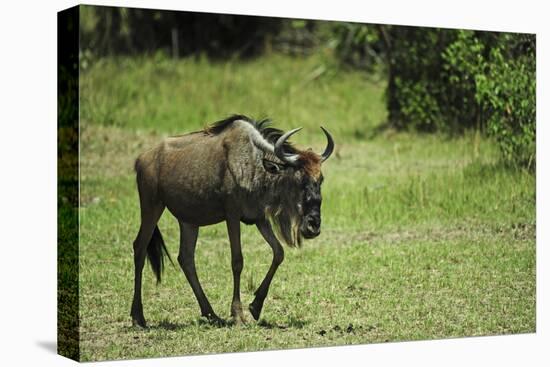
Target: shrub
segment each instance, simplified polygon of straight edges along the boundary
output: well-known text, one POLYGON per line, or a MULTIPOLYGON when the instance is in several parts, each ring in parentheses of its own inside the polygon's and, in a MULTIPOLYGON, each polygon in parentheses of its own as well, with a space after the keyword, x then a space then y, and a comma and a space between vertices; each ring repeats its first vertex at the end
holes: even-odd
POLYGON ((390 123, 397 128, 410 128, 423 131, 441 131, 449 133, 459 133, 467 129, 476 128, 495 137, 500 147, 505 162, 531 169, 535 168, 535 100, 536 84, 535 35, 519 34, 390 26, 386 28, 388 36, 387 48, 388 72, 388 106, 390 123))
POLYGON ((505 162, 533 169, 535 164, 536 78, 535 35, 502 33, 488 36, 470 31, 458 31, 458 39, 446 49, 442 56, 446 62, 445 68, 449 74, 449 91, 467 96, 470 106, 476 105, 475 117, 480 128, 486 128, 489 134, 493 135, 498 142, 505 162))

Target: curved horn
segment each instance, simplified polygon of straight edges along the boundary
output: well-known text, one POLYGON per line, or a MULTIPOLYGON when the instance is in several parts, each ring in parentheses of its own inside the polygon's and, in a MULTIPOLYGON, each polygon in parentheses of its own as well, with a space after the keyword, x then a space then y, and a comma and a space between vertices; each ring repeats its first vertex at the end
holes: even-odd
POLYGON ((323 152, 321 156, 322 158, 322 162, 323 162, 328 159, 333 152, 334 148, 334 141, 331 135, 325 128, 321 126, 321 128, 325 134, 328 140, 327 145, 324 152, 323 152))
POLYGON ((297 132, 303 128, 300 127, 287 132, 280 137, 276 142, 274 146, 274 152, 277 157, 284 162, 291 165, 295 165, 297 160, 300 157, 296 154, 291 154, 285 153, 283 148, 284 144, 289 137, 297 132))

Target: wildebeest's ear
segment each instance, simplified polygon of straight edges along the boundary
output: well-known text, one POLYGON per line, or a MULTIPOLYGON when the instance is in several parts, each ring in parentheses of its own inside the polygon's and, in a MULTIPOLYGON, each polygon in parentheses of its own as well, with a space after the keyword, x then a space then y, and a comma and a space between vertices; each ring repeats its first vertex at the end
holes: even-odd
POLYGON ((281 164, 271 161, 264 159, 262 160, 264 168, 267 172, 268 172, 272 174, 278 174, 283 170, 286 168, 281 164))

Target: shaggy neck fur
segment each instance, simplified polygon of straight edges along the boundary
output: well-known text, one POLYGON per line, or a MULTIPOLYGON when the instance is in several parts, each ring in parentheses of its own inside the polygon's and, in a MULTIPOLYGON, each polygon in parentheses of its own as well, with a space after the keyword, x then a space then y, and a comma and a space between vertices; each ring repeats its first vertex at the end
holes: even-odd
MULTIPOLYGON (((281 174, 272 174, 267 172, 261 167, 254 179, 252 194, 260 202, 264 203, 264 214, 271 222, 281 239, 291 247, 300 247, 302 242, 302 236, 300 231, 303 215, 301 205, 303 193, 302 183, 305 175, 312 177, 316 180, 321 176, 321 157, 309 149, 304 151, 296 149, 290 142, 285 142, 284 149, 287 153, 299 155, 297 168, 287 166, 281 174)), ((271 121, 267 119, 255 121, 243 115, 234 115, 223 120, 219 121, 204 129, 204 133, 211 135, 217 135, 229 127, 238 124, 240 128, 246 129, 252 143, 264 153, 263 158, 280 162, 280 160, 275 156, 273 147, 275 143, 284 133, 283 131, 269 126, 271 121)))

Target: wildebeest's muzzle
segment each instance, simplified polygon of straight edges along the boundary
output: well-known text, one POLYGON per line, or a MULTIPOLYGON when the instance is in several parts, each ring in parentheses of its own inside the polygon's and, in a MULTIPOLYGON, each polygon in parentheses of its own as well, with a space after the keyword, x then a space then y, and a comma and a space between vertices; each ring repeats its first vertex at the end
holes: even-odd
POLYGON ((301 233, 304 238, 309 239, 317 237, 320 233, 321 221, 321 181, 317 181, 310 179, 306 180, 302 207, 303 209, 303 219, 300 228, 301 233))
POLYGON ((305 216, 300 229, 302 236, 307 239, 311 239, 316 237, 320 234, 321 218, 319 211, 313 211, 313 212, 305 216))

